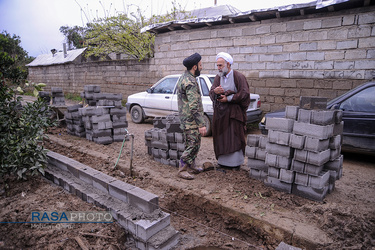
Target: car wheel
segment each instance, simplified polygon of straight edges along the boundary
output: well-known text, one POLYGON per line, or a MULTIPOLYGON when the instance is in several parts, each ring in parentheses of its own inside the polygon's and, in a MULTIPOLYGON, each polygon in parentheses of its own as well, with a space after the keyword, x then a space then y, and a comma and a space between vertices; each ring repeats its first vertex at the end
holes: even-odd
POLYGON ((208 116, 206 115, 204 115, 204 119, 206 124, 206 128, 207 132, 206 133, 206 137, 211 136, 212 134, 211 126, 211 122, 208 116))
POLYGON ((142 108, 138 105, 136 105, 132 107, 130 111, 131 118, 133 122, 138 124, 143 122, 144 120, 143 112, 142 108))

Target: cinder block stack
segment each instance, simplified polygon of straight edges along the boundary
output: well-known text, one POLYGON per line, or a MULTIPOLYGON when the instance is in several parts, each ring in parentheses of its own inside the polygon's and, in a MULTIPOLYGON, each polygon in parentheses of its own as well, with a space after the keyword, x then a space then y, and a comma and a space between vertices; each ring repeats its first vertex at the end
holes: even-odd
POLYGON ((281 191, 298 195, 310 199, 318 201, 322 201, 326 195, 334 190, 336 180, 340 179, 342 175, 343 156, 341 154, 342 132, 343 132, 342 111, 336 110, 326 110, 326 98, 301 97, 300 107, 294 106, 286 106, 285 117, 280 118, 276 117, 267 119, 266 126, 269 135, 265 137, 258 135, 248 135, 247 141, 246 154, 251 177, 256 179, 263 180, 266 185, 281 191), (266 144, 265 151, 263 149, 261 144, 266 144), (263 166, 263 157, 265 157, 263 166))
POLYGON ((41 99, 48 105, 50 105, 51 101, 51 96, 50 92, 46 91, 39 91, 39 94, 38 94, 41 99))
POLYGON ((81 98, 85 99, 86 103, 90 106, 97 106, 97 103, 98 95, 100 92, 100 86, 96 85, 85 85, 84 88, 84 92, 81 93, 81 98))
POLYGON ((154 128, 149 130, 145 131, 145 144, 148 149, 148 154, 153 156, 155 161, 171 166, 178 167, 178 163, 181 156, 185 148, 185 141, 182 130, 180 128, 180 122, 178 114, 172 114, 165 118, 157 117, 154 120, 154 128))
MULTIPOLYGON (((112 123, 112 129, 113 141, 116 142, 122 142, 127 134, 128 122, 126 118, 126 108, 120 105, 120 107, 110 108, 110 112, 112 123)), ((120 103, 121 105, 121 101, 120 99, 120 103)))
POLYGON ((65 99, 64 94, 62 88, 58 87, 52 87, 51 89, 52 101, 52 105, 59 106, 64 106, 65 104, 65 99))
POLYGON ((110 114, 110 109, 102 107, 94 107, 90 106, 88 107, 79 109, 80 115, 82 115, 85 127, 86 135, 86 139, 93 141, 100 144, 109 144, 113 142, 112 131, 113 125, 110 114))
POLYGON ((101 93, 99 94, 95 94, 94 97, 96 100, 96 105, 99 106, 113 106, 117 108, 122 108, 122 103, 121 103, 123 96, 122 98, 122 94, 105 93, 101 93))
POLYGON ((79 111, 79 109, 83 107, 81 104, 77 104, 79 105, 75 105, 67 107, 67 111, 64 114, 65 119, 67 127, 67 130, 68 134, 74 135, 80 137, 86 137, 86 133, 84 124, 82 116, 79 111))

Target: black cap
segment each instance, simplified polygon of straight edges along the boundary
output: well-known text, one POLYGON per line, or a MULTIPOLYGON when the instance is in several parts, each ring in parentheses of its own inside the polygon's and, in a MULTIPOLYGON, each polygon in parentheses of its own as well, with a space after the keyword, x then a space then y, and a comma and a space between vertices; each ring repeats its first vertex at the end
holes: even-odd
POLYGON ((199 61, 201 61, 201 57, 200 54, 196 53, 188 57, 183 60, 183 64, 186 68, 191 69, 194 65, 198 64, 199 61))

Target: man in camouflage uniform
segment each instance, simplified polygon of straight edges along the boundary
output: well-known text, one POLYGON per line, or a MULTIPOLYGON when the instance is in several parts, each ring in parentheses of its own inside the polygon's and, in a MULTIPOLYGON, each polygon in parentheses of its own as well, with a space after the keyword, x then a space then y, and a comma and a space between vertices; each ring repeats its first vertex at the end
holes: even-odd
POLYGON ((183 64, 187 69, 183 75, 180 78, 177 84, 178 106, 179 113, 181 124, 181 128, 184 132, 185 142, 185 150, 180 159, 178 176, 181 178, 190 180, 195 178, 188 172, 198 173, 202 172, 203 168, 196 166, 195 161, 200 148, 201 140, 201 136, 206 135, 206 130, 201 95, 198 84, 195 77, 199 76, 202 69, 201 56, 197 53, 196 53, 184 59, 183 64))

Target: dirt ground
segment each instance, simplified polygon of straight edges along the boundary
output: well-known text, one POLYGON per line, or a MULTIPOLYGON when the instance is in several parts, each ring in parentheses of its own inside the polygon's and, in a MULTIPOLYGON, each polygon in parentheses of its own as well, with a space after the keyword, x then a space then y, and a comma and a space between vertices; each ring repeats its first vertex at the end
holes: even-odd
MULTIPOLYGON (((209 171, 196 175, 195 180, 190 181, 176 178, 177 168, 157 163, 148 155, 144 140, 144 131, 153 127, 151 121, 139 125, 132 123, 128 115, 129 126, 128 130, 134 137, 133 162, 134 176, 129 176, 131 141, 126 141, 117 168, 113 169, 119 155, 122 143, 116 142, 109 145, 100 145, 82 138, 68 135, 64 127, 52 129, 49 133, 50 139, 44 143, 46 148, 74 159, 122 180, 158 195, 160 207, 171 215, 171 225, 181 233, 181 242, 175 249, 273 249, 282 241, 297 247, 308 249, 375 249, 375 166, 374 157, 350 154, 344 154, 344 166, 343 177, 336 182, 335 190, 325 198, 323 202, 317 202, 293 195, 280 192, 266 186, 260 181, 251 179, 245 169, 246 161, 241 171, 209 171)), ((79 249, 79 240, 83 241, 91 249, 133 249, 131 242, 126 243, 127 236, 117 223, 111 224, 79 224, 63 228, 52 226, 41 228, 28 224, 0 224, 0 249, 79 249)), ((100 209, 79 199, 41 177, 24 181, 10 181, 10 189, 5 189, 4 184, 0 182, 0 221, 30 221, 31 211, 96 211, 100 209)), ((212 142, 212 137, 203 138, 197 162, 215 161, 212 142)), ((256 128, 248 133, 260 133, 256 128)))

